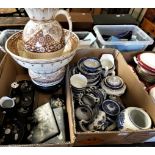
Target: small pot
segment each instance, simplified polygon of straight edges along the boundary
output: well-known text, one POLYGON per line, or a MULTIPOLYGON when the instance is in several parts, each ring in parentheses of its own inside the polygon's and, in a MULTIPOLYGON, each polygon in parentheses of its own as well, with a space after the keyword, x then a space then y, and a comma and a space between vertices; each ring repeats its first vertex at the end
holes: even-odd
POLYGON ((128 107, 119 114, 117 120, 117 125, 118 129, 122 131, 131 130, 144 130, 149 129, 151 128, 151 124, 152 124, 150 116, 146 113, 143 109, 135 107, 128 107))

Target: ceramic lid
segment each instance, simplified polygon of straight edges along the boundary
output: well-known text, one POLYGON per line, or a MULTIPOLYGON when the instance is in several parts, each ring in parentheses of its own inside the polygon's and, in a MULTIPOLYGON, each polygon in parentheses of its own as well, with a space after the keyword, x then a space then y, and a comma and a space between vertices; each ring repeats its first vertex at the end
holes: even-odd
POLYGON ((125 90, 126 90, 126 86, 121 78, 117 76, 109 76, 104 79, 103 80, 101 83, 101 86, 104 91, 105 89, 105 92, 109 95, 114 95, 119 96, 123 94, 124 94, 125 90))
POLYGON ((108 87, 116 89, 114 88, 117 88, 118 89, 122 87, 124 83, 122 79, 120 77, 116 76, 109 76, 105 78, 105 83, 108 87))

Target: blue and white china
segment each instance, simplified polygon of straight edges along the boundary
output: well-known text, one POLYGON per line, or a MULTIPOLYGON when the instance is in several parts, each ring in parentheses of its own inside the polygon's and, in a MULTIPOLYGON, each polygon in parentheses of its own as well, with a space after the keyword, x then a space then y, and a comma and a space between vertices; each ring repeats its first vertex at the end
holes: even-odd
POLYGON ((91 107, 94 107, 100 100, 100 98, 95 97, 93 94, 89 93, 85 94, 84 93, 80 100, 79 103, 80 105, 84 105, 82 104, 87 105, 91 107))
POLYGON ((88 122, 92 120, 93 115, 93 111, 92 110, 89 106, 83 105, 82 106, 78 106, 75 110, 75 115, 78 120, 81 120, 88 121, 88 122))
POLYGON ((82 74, 91 78, 95 78, 97 76, 101 74, 102 70, 100 63, 97 59, 96 57, 96 59, 94 58, 91 59, 91 58, 82 58, 78 61, 77 65, 78 69, 81 73, 82 74), (96 64, 93 68, 92 66, 92 59, 93 59, 93 62, 95 64, 96 64), (85 60, 86 62, 84 66, 84 64, 85 60), (94 62, 95 61, 95 63, 94 62))
POLYGON ((88 129, 91 131, 104 130, 105 130, 105 127, 103 125, 106 121, 106 113, 103 111, 99 110, 99 111, 98 115, 97 115, 92 123, 88 125, 88 129))
POLYGON ((104 89, 107 94, 110 95, 120 96, 125 93, 126 87, 126 86, 122 79, 118 76, 108 76, 102 80, 101 85, 102 89, 104 89))
POLYGON ((97 72, 95 71, 101 68, 101 64, 98 58, 94 57, 88 57, 90 58, 85 58, 83 61, 83 67, 84 67, 86 71, 91 72, 97 72))
POLYGON ((92 107, 96 105, 100 105, 106 98, 106 96, 107 96, 105 92, 100 89, 94 88, 96 89, 94 89, 87 87, 84 94, 82 96, 79 101, 80 102, 87 105, 92 106, 92 107))
POLYGON ((103 71, 103 75, 105 78, 108 74, 112 73, 111 74, 115 75, 115 71, 114 73, 115 67, 114 58, 112 54, 102 54, 101 58, 100 59, 101 64, 103 71))
POLYGON ((118 103, 112 100, 108 99, 106 100, 101 104, 101 108, 107 115, 112 116, 117 116, 120 112, 120 107, 118 103))
POLYGON ((122 102, 122 101, 119 96, 109 95, 108 97, 109 99, 114 101, 118 103, 120 107, 121 111, 125 109, 125 107, 122 102))
POLYGON ((116 126, 116 121, 107 116, 106 119, 105 123, 102 125, 105 127, 105 131, 111 131, 115 129, 116 129, 117 125, 116 126))
POLYGON ((150 129, 152 124, 150 116, 142 109, 137 107, 129 107, 127 108, 120 113, 117 118, 117 125, 118 129, 122 131, 131 130, 143 130, 150 129))

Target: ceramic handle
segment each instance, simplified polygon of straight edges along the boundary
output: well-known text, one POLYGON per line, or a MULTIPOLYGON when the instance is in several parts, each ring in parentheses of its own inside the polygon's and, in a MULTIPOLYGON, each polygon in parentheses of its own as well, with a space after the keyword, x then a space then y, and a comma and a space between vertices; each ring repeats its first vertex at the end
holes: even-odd
POLYGON ((64 15, 67 19, 69 26, 69 33, 67 39, 66 39, 68 43, 68 40, 70 37, 72 30, 72 22, 71 17, 67 11, 63 10, 58 10, 56 13, 55 17, 59 15, 64 15))

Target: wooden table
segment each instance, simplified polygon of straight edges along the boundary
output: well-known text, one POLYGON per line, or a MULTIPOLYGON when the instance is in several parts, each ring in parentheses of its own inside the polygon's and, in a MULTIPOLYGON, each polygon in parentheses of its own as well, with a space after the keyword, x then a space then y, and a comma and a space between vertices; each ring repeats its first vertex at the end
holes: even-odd
POLYGON ((4 17, 13 16, 16 12, 17 14, 17 9, 15 8, 0 8, 0 17, 4 17))
MULTIPOLYGON (((91 14, 89 13, 70 13, 72 19, 73 27, 73 31, 92 31, 93 24, 93 20, 91 14)), ((0 27, 2 31, 2 29, 11 28, 23 28, 28 21, 30 19, 27 17, 0 17, 0 27)), ((60 22, 63 27, 68 29, 68 25, 67 20, 64 16, 58 16, 57 18, 59 22, 60 22)))

